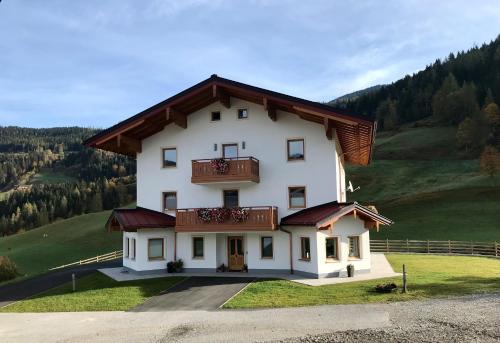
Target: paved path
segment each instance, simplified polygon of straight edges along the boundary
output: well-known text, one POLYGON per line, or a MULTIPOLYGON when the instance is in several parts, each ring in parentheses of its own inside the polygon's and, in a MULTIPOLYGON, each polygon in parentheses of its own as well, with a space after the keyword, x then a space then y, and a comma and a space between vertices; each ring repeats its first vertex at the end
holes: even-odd
POLYGON ((134 312, 151 312, 189 310, 216 310, 225 302, 252 281, 250 278, 230 278, 208 277, 190 277, 168 290, 166 293, 151 297, 144 303, 130 310, 134 312))
POLYGON ((60 285, 72 281, 71 273, 75 273, 77 278, 79 278, 90 274, 94 272, 99 268, 108 267, 116 267, 121 265, 122 261, 121 260, 115 261, 91 264, 53 271, 21 281, 0 286, 0 308, 10 303, 21 300, 60 285))
POLYGON ((240 311, 229 310, 207 311, 174 311, 134 313, 128 312, 96 312, 23 314, 9 313, 0 313, 0 339, 2 343, 45 342, 43 343, 62 342, 78 343, 83 342, 156 342, 160 343, 189 342, 252 342, 300 336, 309 333, 325 333, 334 330, 359 329, 381 327, 389 324, 388 312, 373 307, 368 310, 361 306, 321 306, 289 309, 279 309, 240 311))
POLYGON ((294 308, 254 310, 182 311, 146 312, 141 313, 121 312, 37 313, 18 314, 14 313, 0 313, 0 342, 5 343, 42 342, 46 343, 59 342, 173 342, 258 342, 289 339, 294 338, 292 342, 446 342, 498 342, 500 338, 500 294, 485 295, 383 304, 322 306, 294 308))

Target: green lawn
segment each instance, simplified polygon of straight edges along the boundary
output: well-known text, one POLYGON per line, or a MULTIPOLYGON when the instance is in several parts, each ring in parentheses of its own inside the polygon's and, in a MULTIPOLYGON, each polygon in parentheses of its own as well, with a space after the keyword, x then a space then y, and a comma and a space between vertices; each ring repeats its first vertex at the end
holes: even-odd
POLYGON ((456 127, 421 127, 419 128, 404 128, 397 132, 382 132, 378 133, 375 141, 375 146, 374 159, 377 160, 401 160, 405 159, 426 160, 433 160, 458 158, 462 155, 456 148, 456 127))
POLYGON ((69 182, 76 182, 77 179, 62 172, 56 171, 52 169, 48 168, 42 168, 39 172, 31 177, 30 182, 32 184, 51 184, 69 182))
POLYGON ((354 193, 348 193, 348 201, 356 201, 376 205, 382 214, 394 220, 396 224, 388 228, 382 228, 379 233, 373 232, 370 237, 378 239, 391 239, 500 241, 500 232, 498 225, 500 214, 500 176, 490 177, 481 173, 478 159, 471 159, 456 149, 455 128, 447 127, 405 128, 398 132, 383 132, 377 136, 372 163, 368 166, 347 166, 347 179, 362 188, 354 193))
POLYGON ((409 293, 379 294, 374 291, 374 286, 382 282, 394 282, 401 287, 401 278, 393 278, 381 280, 365 281, 333 285, 314 287, 283 280, 262 281, 254 282, 238 295, 225 305, 225 308, 251 308, 304 306, 330 304, 344 304, 386 302, 423 299, 431 297, 500 291, 500 260, 477 257, 448 256, 409 255, 389 254, 388 259, 396 272, 402 272, 402 265, 406 264, 408 271, 408 283, 409 293))
POLYGON ((8 256, 18 265, 21 275, 30 276, 44 272, 53 267, 117 250, 122 249, 122 235, 118 232, 106 232, 104 225, 110 213, 109 211, 87 214, 60 221, 19 234, 0 238, 0 256, 8 256))
POLYGON ((117 282, 99 272, 77 280, 77 291, 73 293, 71 283, 63 285, 28 299, 14 303, 5 307, 0 308, 0 312, 65 312, 88 311, 124 311, 134 307, 144 302, 147 298, 166 290, 182 280, 184 278, 176 277, 169 277, 126 282, 117 282))
POLYGON ((481 187, 475 188, 459 189, 441 192, 422 194, 386 202, 380 202, 378 209, 385 215, 394 220, 395 224, 389 227, 382 226, 379 232, 372 231, 369 236, 373 239, 382 239, 451 240, 484 241, 495 241, 500 242, 500 188, 481 187))

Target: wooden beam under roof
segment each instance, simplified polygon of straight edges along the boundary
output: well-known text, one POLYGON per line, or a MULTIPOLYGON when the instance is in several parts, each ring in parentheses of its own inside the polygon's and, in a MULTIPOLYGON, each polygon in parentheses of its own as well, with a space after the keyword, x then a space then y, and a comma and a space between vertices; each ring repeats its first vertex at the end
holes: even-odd
POLYGON ((107 141, 116 137, 120 134, 121 134, 125 132, 141 125, 144 123, 144 120, 140 120, 136 122, 129 125, 127 125, 120 130, 111 135, 104 138, 96 142, 95 141, 95 146, 97 146, 107 141))
POLYGON ((222 87, 217 85, 218 84, 213 84, 212 89, 212 96, 218 100, 223 106, 229 109, 231 106, 230 100, 230 96, 222 87))
POLYGON ((124 135, 120 133, 117 137, 117 146, 118 148, 122 148, 124 146, 132 150, 136 153, 138 153, 142 152, 142 146, 141 141, 124 135))
POLYGON ((324 123, 325 133, 328 140, 332 140, 333 138, 333 126, 331 120, 327 119, 329 118, 324 118, 324 123))
POLYGON ((166 110, 166 118, 167 122, 171 121, 175 123, 178 126, 184 129, 188 128, 187 127, 187 115, 169 106, 166 110))
POLYGON ((276 108, 272 103, 268 101, 267 97, 263 97, 263 105, 266 112, 267 110, 268 116, 272 121, 277 121, 277 112, 276 108))

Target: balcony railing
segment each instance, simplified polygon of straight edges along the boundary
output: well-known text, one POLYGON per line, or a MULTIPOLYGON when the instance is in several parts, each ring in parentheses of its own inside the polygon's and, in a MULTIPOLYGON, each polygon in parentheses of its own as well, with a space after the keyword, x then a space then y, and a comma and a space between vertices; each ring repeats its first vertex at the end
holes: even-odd
POLYGON ((213 218, 209 221, 204 221, 199 217, 198 212, 199 209, 194 208, 184 209, 178 209, 176 213, 176 232, 227 232, 250 231, 272 231, 277 229, 278 225, 277 207, 267 206, 262 207, 244 207, 248 213, 248 217, 244 220, 237 222, 236 223, 230 215, 222 222, 216 222, 213 218))
POLYGON ((254 182, 258 183, 260 181, 259 174, 259 160, 253 157, 240 157, 236 158, 228 158, 224 159, 228 162, 228 168, 223 174, 214 169, 211 164, 212 159, 206 159, 192 160, 192 183, 203 183, 226 182, 254 182))

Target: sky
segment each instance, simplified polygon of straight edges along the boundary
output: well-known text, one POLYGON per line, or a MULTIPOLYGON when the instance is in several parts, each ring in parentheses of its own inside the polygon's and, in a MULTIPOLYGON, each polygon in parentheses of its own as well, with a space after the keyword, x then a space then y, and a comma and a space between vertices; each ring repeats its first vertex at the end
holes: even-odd
POLYGON ((2 0, 0 4, 0 126, 13 125, 30 127, 77 126, 105 128, 141 111, 207 78, 212 74, 314 101, 328 101, 344 94, 378 84, 389 83, 424 68, 438 58, 490 41, 500 34, 500 2, 496 0, 439 0, 372 1, 368 0, 278 0, 142 0, 87 0, 83 1, 53 0, 2 0))

